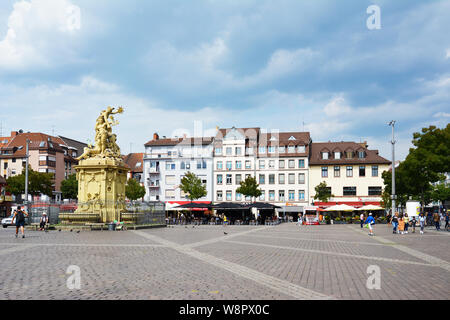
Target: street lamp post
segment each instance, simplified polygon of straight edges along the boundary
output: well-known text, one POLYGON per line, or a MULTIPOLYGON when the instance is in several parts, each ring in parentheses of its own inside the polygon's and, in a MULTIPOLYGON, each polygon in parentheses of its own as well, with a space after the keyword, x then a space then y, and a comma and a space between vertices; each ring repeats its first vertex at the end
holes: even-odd
POLYGON ((28 178, 29 154, 29 145, 30 141, 28 138, 26 141, 26 159, 25 178, 25 205, 27 211, 28 209, 28 178))
POLYGON ((389 122, 389 126, 393 127, 392 128, 392 138, 391 142, 392 146, 392 196, 391 194, 392 202, 392 217, 395 213, 396 204, 395 185, 395 145, 396 141, 394 139, 394 134, 395 120, 393 120, 389 122))

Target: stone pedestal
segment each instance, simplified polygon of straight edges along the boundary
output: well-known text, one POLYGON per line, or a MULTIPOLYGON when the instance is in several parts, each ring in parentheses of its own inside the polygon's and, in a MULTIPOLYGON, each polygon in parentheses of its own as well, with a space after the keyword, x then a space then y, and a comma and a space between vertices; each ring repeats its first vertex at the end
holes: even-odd
POLYGON ((75 168, 77 172, 78 188, 78 208, 74 214, 82 214, 99 215, 99 222, 108 223, 115 220, 120 221, 121 213, 126 211, 125 204, 125 188, 127 181, 127 174, 129 170, 120 158, 110 158, 95 157, 84 160, 81 160, 75 168))

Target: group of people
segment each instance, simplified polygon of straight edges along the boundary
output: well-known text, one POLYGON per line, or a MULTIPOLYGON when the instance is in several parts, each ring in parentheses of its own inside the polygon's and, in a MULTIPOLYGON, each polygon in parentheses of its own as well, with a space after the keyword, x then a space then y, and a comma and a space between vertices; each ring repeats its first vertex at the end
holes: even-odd
MULTIPOLYGON (((424 213, 420 213, 417 221, 414 215, 411 220, 406 212, 404 215, 397 212, 390 218, 389 222, 392 223, 393 229, 393 234, 407 234, 410 226, 414 234, 415 228, 417 222, 419 222, 420 229, 420 233, 423 235, 426 224, 431 224, 430 215, 437 231, 440 231, 440 223, 441 217, 438 211, 431 215, 429 212, 426 216, 424 213)), ((448 212, 442 214, 442 217, 445 222, 445 229, 447 229, 449 224, 449 216, 448 212)))
MULTIPOLYGON (((15 224, 16 228, 15 237, 17 238, 19 233, 19 229, 21 232, 22 238, 25 238, 25 218, 29 216, 27 212, 20 206, 19 205, 15 211, 14 209, 12 223, 15 224)), ((43 212, 43 213, 40 219, 40 231, 44 230, 48 227, 49 219, 46 212, 43 212)))
MULTIPOLYGON (((399 214, 397 211, 390 219, 389 223, 391 223, 393 227, 393 234, 408 234, 410 225, 412 229, 412 233, 415 233, 415 228, 417 221, 414 215, 411 221, 407 213, 403 214, 399 214)), ((421 227, 420 233, 423 234, 424 222, 425 221, 422 214, 422 216, 419 216, 419 223, 421 227)))

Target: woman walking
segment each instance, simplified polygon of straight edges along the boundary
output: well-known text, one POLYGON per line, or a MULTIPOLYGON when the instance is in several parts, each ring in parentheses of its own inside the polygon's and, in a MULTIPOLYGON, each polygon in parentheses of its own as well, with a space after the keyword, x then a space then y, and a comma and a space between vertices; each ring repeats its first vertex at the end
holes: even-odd
POLYGON ((407 213, 406 212, 404 216, 405 228, 405 232, 407 235, 408 231, 409 223, 409 218, 407 213))
POLYGON ((421 213, 419 217, 420 231, 421 234, 424 234, 424 230, 425 222, 426 221, 425 217, 423 213, 421 213))
POLYGON ((398 212, 397 212, 392 216, 391 221, 393 228, 393 234, 399 233, 398 232, 397 228, 398 226, 398 212))

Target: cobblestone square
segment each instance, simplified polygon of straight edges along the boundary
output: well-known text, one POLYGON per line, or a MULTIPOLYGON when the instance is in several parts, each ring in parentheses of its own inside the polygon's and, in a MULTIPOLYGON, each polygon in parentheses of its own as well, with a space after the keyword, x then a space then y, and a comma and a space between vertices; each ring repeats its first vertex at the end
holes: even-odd
POLYGON ((375 225, 375 237, 370 237, 357 225, 298 226, 292 222, 275 226, 181 226, 120 232, 103 231, 67 232, 49 231, 51 232, 27 231, 25 239, 14 237, 14 228, 0 229, 0 299, 185 299, 216 300, 340 299, 450 299, 450 233, 427 229, 423 236, 417 232, 403 235, 393 234, 389 225, 375 225), (71 275, 66 273, 68 266, 80 267, 81 288, 70 290, 66 281, 71 275), (379 267, 380 288, 368 288, 367 283, 372 274, 368 270, 369 265, 379 267))

